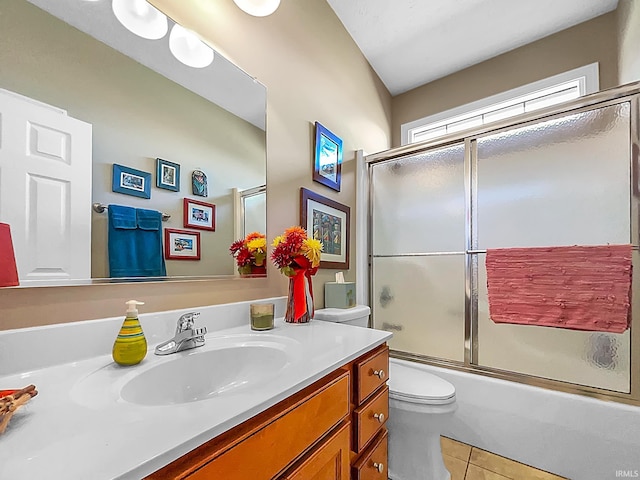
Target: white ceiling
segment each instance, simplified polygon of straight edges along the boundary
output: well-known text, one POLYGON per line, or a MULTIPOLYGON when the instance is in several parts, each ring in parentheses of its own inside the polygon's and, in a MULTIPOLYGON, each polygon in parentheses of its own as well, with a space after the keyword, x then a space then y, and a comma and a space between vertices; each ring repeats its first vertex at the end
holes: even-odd
POLYGON ((396 95, 539 39, 613 10, 617 7, 618 0, 327 0, 392 95, 396 95))

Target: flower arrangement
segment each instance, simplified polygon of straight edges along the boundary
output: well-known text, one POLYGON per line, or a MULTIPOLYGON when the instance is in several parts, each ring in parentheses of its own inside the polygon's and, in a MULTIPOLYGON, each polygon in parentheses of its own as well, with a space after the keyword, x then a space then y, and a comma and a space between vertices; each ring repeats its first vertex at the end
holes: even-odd
POLYGON ((300 227, 294 226, 285 230, 284 234, 276 237, 273 242, 274 249, 271 254, 271 258, 275 266, 290 279, 289 286, 289 294, 285 321, 292 323, 304 323, 309 321, 312 315, 313 307, 313 297, 311 277, 316 273, 320 263, 320 257, 323 247, 322 243, 318 239, 308 238, 306 230, 300 227), (307 297, 307 284, 310 298, 307 297))
POLYGON ((295 226, 286 229, 284 234, 276 237, 273 242, 274 249, 271 255, 272 262, 280 269, 282 273, 289 277, 295 276, 297 270, 304 269, 315 269, 312 274, 315 274, 320 262, 320 256, 323 247, 320 241, 312 238, 308 238, 306 230, 300 227, 295 226))
POLYGON ((252 232, 243 239, 233 242, 229 249, 232 256, 235 258, 238 268, 239 274, 249 274, 253 273, 254 267, 263 267, 260 273, 264 273, 266 254, 266 236, 258 232, 252 232))

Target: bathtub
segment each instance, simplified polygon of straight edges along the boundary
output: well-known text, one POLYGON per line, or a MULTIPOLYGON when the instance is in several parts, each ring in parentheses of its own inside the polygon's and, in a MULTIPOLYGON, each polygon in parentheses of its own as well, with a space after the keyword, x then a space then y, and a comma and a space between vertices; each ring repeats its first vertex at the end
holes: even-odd
MULTIPOLYGON (((622 478, 640 478, 640 407, 598 400, 583 396, 554 391, 503 380, 433 366, 411 363, 450 382, 455 386, 458 407, 451 422, 444 430, 443 435, 534 467, 574 480, 604 480, 622 478)), ((403 360, 391 359, 399 363, 410 363, 403 360)))

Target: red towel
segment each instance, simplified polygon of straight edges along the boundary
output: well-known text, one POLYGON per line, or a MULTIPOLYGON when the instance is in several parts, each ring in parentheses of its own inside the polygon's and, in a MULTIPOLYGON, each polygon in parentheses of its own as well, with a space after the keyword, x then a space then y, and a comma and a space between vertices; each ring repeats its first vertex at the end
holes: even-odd
POLYGON ((15 286, 19 285, 18 275, 9 225, 4 223, 0 223, 0 287, 15 286))
POLYGON ((631 245, 607 245, 603 246, 583 246, 495 249, 487 250, 486 263, 490 318, 496 323, 503 323, 558 327, 568 329, 622 333, 630 326, 631 279, 632 275, 631 245))

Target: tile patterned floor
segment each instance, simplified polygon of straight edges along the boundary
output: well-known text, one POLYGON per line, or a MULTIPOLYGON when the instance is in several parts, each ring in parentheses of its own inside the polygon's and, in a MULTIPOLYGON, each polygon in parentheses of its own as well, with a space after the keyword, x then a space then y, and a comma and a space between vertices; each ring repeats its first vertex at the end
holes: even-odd
POLYGON ((451 480, 567 480, 562 477, 540 470, 480 449, 445 437, 441 437, 441 443, 444 462, 451 475, 451 480))

